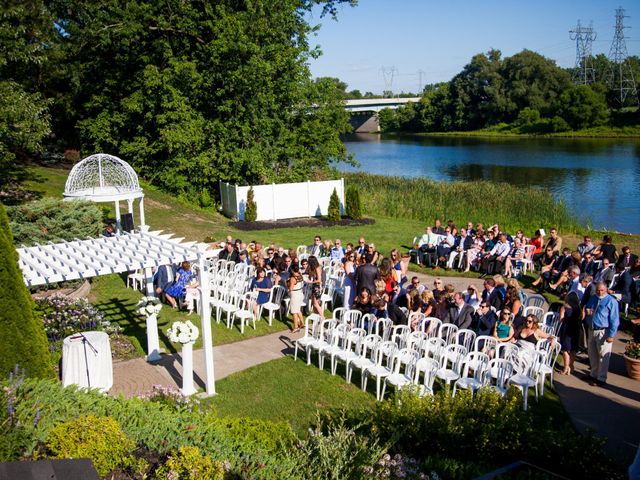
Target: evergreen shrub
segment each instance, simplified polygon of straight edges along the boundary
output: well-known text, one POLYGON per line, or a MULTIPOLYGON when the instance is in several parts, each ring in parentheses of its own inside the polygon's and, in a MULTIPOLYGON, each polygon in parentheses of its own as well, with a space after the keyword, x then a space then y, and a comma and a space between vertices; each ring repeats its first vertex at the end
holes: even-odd
POLYGON ((328 214, 327 216, 329 221, 340 221, 341 219, 340 204, 340 200, 337 193, 337 190, 334 188, 332 193, 330 199, 328 207, 328 214))
POLYGON ((8 213, 11 221, 10 225, 16 245, 26 244, 66 241, 70 241, 76 238, 96 237, 101 234, 103 227, 103 212, 95 203, 81 200, 67 201, 51 198, 45 198, 8 208, 8 213))
POLYGON ((55 458, 90 458, 99 475, 103 477, 116 468, 127 468, 133 466, 135 461, 131 454, 136 444, 123 433, 117 421, 108 417, 99 417, 92 415, 87 415, 79 418, 70 420, 56 425, 51 431, 47 439, 46 445, 55 458))
POLYGON ((9 228, 8 218, 4 208, 0 203, 0 286, 0 339, 0 379, 14 370, 16 364, 25 369, 27 375, 35 377, 50 377, 54 374, 49 362, 49 354, 45 332, 41 321, 34 315, 34 304, 23 280, 21 271, 18 266, 18 257, 9 228))
POLYGON ((346 216, 352 219, 360 219, 362 216, 362 207, 359 192, 356 187, 351 186, 346 189, 346 216))
POLYGON ((250 187, 247 195, 247 199, 245 209, 245 221, 249 221, 252 222, 257 220, 257 204, 254 199, 254 194, 253 187, 250 187))
POLYGON ((199 201, 200 207, 204 208, 208 208, 212 206, 213 204, 210 194, 207 188, 203 188, 201 191, 199 201))

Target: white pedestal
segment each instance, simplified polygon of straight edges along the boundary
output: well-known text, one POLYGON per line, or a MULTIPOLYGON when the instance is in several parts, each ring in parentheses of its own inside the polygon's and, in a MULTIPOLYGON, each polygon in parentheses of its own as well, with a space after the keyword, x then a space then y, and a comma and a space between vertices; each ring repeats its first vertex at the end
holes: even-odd
POLYGON ((182 395, 189 396, 197 392, 194 386, 193 381, 193 342, 189 343, 183 344, 182 349, 182 364, 183 370, 182 395))
POLYGON ((160 351, 158 330, 157 323, 157 314, 153 314, 148 316, 146 320, 147 342, 147 351, 148 353, 146 359, 149 362, 153 362, 157 361, 161 359, 160 351))

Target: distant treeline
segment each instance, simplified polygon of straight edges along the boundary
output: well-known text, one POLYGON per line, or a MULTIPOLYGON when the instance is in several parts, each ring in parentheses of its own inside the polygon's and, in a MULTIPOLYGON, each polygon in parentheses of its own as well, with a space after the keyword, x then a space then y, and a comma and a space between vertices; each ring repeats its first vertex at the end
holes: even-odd
MULTIPOLYGON (((420 103, 408 104, 396 110, 387 109, 380 112, 380 121, 383 131, 432 132, 469 131, 494 127, 521 133, 553 133, 605 125, 622 126, 640 123, 637 107, 638 97, 628 94, 623 105, 620 101, 620 92, 607 86, 612 64, 602 53, 593 58, 596 75, 596 81, 590 85, 576 85, 572 79, 573 70, 559 67, 555 62, 533 51, 525 50, 510 57, 503 58, 500 51, 492 50, 485 54, 478 54, 455 76, 450 81, 425 87, 420 103)), ((640 71, 640 59, 634 56, 627 59, 636 79, 640 71)))

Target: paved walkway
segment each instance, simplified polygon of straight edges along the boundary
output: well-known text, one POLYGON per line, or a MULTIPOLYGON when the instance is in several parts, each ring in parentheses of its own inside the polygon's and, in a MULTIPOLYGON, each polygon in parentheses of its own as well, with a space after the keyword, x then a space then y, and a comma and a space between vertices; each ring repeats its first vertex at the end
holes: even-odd
POLYGON ((588 359, 585 354, 575 363, 576 373, 569 376, 557 375, 554 383, 563 405, 574 425, 580 432, 590 429, 607 439, 607 451, 624 465, 628 465, 632 462, 640 440, 640 381, 630 379, 627 375, 623 355, 625 346, 629 338, 627 334, 619 333, 614 342, 607 383, 606 387, 592 387, 586 382, 589 372, 588 359))
MULTIPOLYGON (((218 380, 237 372, 284 356, 292 352, 293 341, 300 337, 303 333, 291 334, 286 330, 281 332, 214 347, 214 359, 215 379, 218 380)), ((141 358, 115 363, 113 367, 114 384, 109 392, 112 396, 121 394, 128 398, 132 396, 150 391, 154 385, 171 386, 177 388, 181 387, 182 363, 181 355, 177 354, 164 355, 161 361, 151 364, 141 358)), ((205 376, 204 349, 197 349, 193 354, 194 377, 197 388, 205 389, 205 376)))
MULTIPOLYGON (((607 439, 607 446, 609 453, 624 464, 631 463, 640 439, 640 382, 627 378, 622 353, 629 336, 620 335, 614 343, 607 388, 589 386, 583 378, 589 373, 586 358, 576 363, 577 373, 571 376, 557 375, 555 385, 563 405, 578 430, 592 429, 607 439)), ((215 376, 216 381, 234 373, 284 356, 292 352, 292 342, 302 334, 291 335, 287 330, 272 334, 229 344, 214 347, 215 376)), ((163 355, 162 361, 151 365, 141 358, 114 364, 114 384, 109 394, 128 397, 150 391, 155 384, 179 388, 181 381, 181 358, 179 354, 163 355)), ((194 375, 197 387, 204 388, 204 353, 201 349, 194 351, 194 375)), ((465 290, 470 283, 482 290, 482 280, 459 277, 443 277, 446 283, 451 283, 459 290, 465 290)), ((435 276, 418 273, 421 282, 431 288, 435 276)))

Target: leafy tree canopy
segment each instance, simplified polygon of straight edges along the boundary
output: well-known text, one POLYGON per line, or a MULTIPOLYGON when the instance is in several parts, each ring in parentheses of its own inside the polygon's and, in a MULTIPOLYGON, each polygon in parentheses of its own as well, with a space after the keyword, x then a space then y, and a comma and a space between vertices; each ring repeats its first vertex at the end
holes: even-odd
POLYGON ((120 155, 132 164, 141 176, 173 193, 196 198, 203 189, 214 187, 217 181, 260 182, 300 180, 328 173, 332 163, 348 159, 338 136, 349 128, 339 85, 324 81, 311 82, 307 61, 320 53, 309 45, 309 36, 317 27, 308 24, 307 13, 320 5, 322 12, 335 17, 339 3, 357 3, 352 0, 226 0, 204 1, 104 0, 34 0, 21 7, 19 3, 0 19, 0 35, 12 41, 1 51, 0 80, 13 79, 30 92, 39 92, 52 102, 53 131, 60 147, 80 147, 87 152, 103 151, 120 155))

